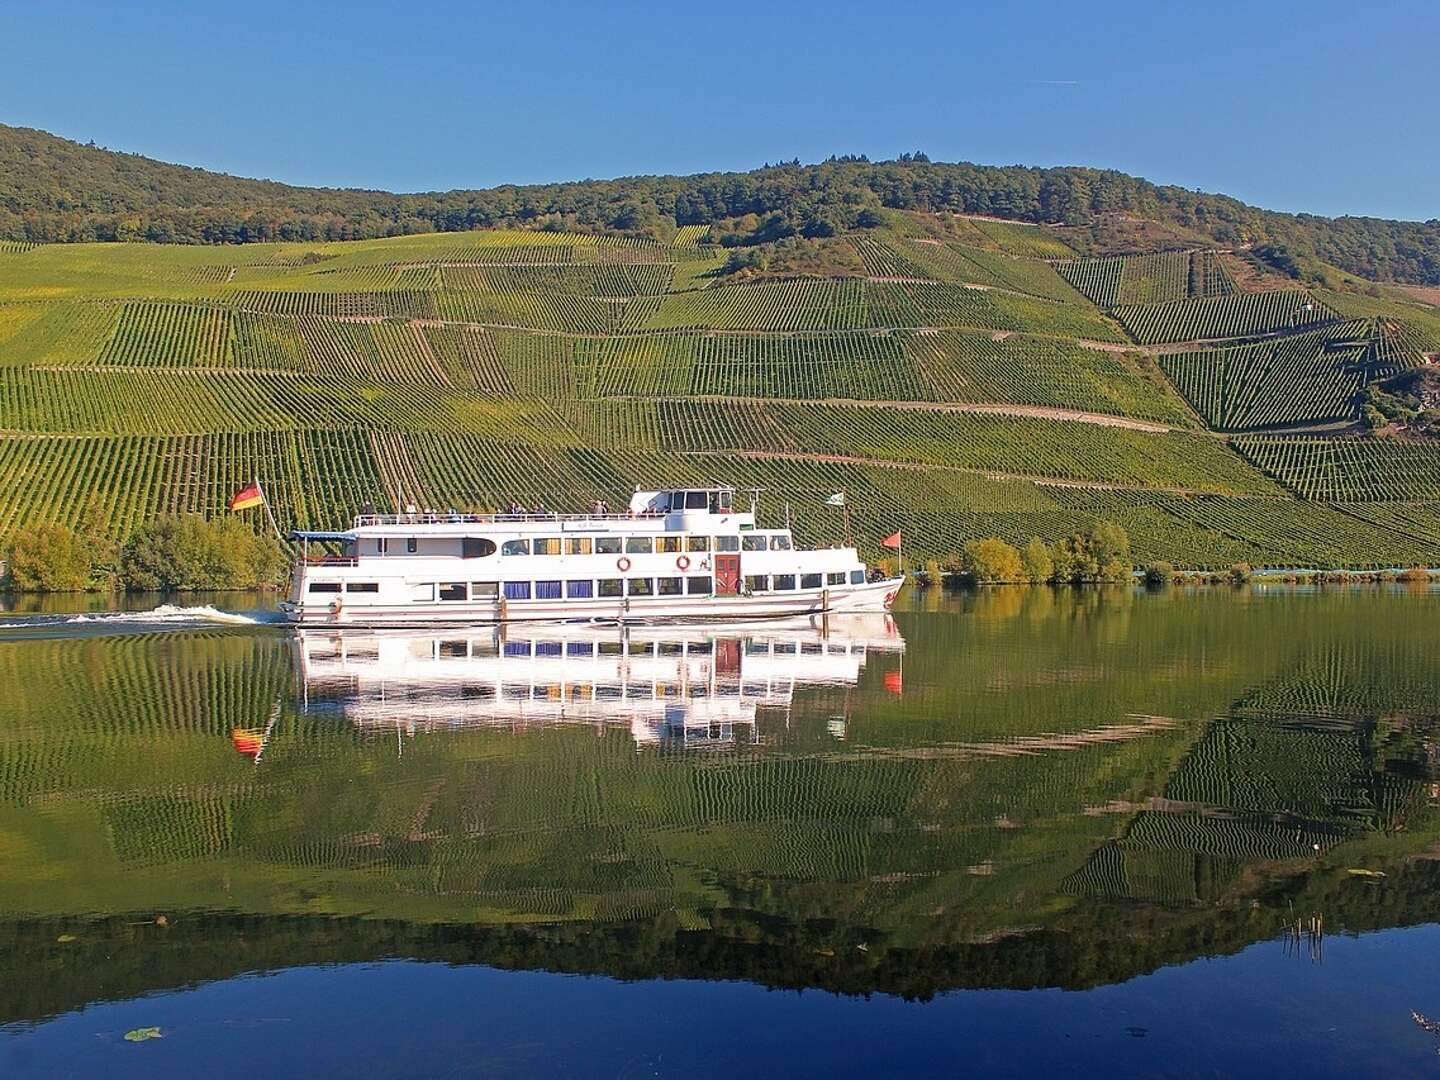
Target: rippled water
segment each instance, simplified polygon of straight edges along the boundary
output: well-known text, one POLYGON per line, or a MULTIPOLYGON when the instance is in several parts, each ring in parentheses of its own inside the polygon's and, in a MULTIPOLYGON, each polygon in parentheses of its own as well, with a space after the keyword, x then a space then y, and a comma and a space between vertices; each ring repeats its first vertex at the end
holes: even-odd
POLYGON ((1440 688, 1440 594, 1372 589, 1179 592, 1008 590, 961 598, 922 597, 898 615, 706 630, 545 627, 427 633, 287 632, 242 605, 192 605, 147 613, 41 613, 0 618, 0 1068, 8 1074, 293 1071, 303 1057, 325 1072, 420 1075, 474 1071, 626 1076, 1055 1070, 1143 1075, 1282 1069, 1315 1074, 1422 1074, 1440 1064, 1440 1040, 1410 1014, 1440 1017, 1432 957, 1440 940, 1440 789, 1435 785, 1440 688))

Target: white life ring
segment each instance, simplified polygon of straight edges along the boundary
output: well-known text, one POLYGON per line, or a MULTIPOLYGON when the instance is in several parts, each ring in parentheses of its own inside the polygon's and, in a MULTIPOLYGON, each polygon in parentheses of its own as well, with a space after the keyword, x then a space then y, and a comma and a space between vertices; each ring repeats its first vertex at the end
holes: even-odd
POLYGON ((686 555, 682 554, 677 558, 676 563, 677 569, 683 572, 688 570, 691 564, 690 558, 686 555))
POLYGON ((628 571, 632 565, 631 560, 627 557, 622 555, 617 561, 616 565, 618 570, 623 573, 628 571))

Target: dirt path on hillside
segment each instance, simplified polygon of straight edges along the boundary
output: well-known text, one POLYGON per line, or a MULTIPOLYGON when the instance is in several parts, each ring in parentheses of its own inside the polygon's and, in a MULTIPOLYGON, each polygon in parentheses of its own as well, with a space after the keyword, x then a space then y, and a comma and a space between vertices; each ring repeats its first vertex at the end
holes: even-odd
POLYGON ((711 456, 722 455, 755 460, 784 460, 869 466, 919 472, 932 472, 936 471, 978 476, 995 481, 1025 481, 1043 487, 1107 491, 1141 491, 1193 496, 1212 495, 1217 493, 1179 487, 1162 487, 1008 472, 975 468, 908 462, 852 455, 815 453, 792 451, 727 450, 680 451, 680 456, 711 456))
POLYGON ((1061 420, 1161 434, 1179 430, 1173 426, 1158 422, 1059 407, 995 402, 933 402, 888 400, 765 398, 719 395, 705 395, 672 400, 748 403, 762 402, 778 404, 877 407, 929 412, 953 412, 1012 416, 1030 418, 1061 420))

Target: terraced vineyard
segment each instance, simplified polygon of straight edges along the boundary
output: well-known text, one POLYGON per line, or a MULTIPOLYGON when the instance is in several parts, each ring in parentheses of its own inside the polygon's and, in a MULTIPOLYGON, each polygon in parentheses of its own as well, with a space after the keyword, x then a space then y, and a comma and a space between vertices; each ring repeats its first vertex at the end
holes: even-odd
POLYGON ((1433 443, 1374 439, 1246 438, 1235 441, 1238 449, 1257 465, 1303 498, 1329 501, 1440 500, 1440 456, 1433 443))
MULTIPOLYGON (((820 503, 844 487, 864 547, 901 526, 914 556, 942 555, 981 535, 1058 538, 1108 516, 1130 530, 1136 557, 1198 566, 1396 564, 1438 560, 1440 482, 1429 446, 1242 439, 1239 450, 1208 434, 1165 376, 1171 375, 1206 421, 1222 429, 1339 413, 1352 364, 1373 375, 1420 361, 1424 330, 1389 317, 1358 319, 1260 344, 1155 358, 1125 349, 1122 330, 1042 259, 1068 257, 1062 272, 1089 265, 1042 228, 958 218, 933 236, 911 219, 853 240, 870 277, 732 281, 712 274, 720 260, 693 227, 671 246, 560 233, 497 231, 358 242, 197 248, 85 245, 7 252, 0 284, 0 533, 41 521, 76 521, 91 501, 107 509, 115 536, 164 511, 220 513, 233 490, 260 474, 283 525, 340 525, 358 505, 403 496, 426 507, 492 508, 514 497, 579 508, 601 493, 618 502, 634 484, 723 480, 766 487, 766 512, 795 508, 799 535, 826 544, 840 539, 838 517, 820 503)), ((1199 326, 1225 334, 1275 321, 1247 304, 1287 305, 1305 294, 1202 297, 1136 307, 1154 327, 1199 326)), ((1125 260, 1115 286, 1132 298, 1198 293, 1225 287, 1196 275, 1204 253, 1125 260)))
POLYGON ((1224 432, 1305 423, 1354 420, 1358 415, 1361 392, 1370 381, 1395 373, 1399 366, 1380 357, 1383 345, 1369 320, 1359 320, 1320 330, 1232 348, 1167 354, 1158 358, 1161 366, 1209 425, 1224 432))
POLYGON ((1236 291, 1234 283, 1216 252, 1206 250, 1170 252, 1150 255, 1066 261, 1054 264, 1060 275, 1086 297, 1102 308, 1108 309, 1123 305, 1145 305, 1232 294, 1236 291))
POLYGON ((1276 333, 1338 319, 1336 314, 1308 293, 1301 291, 1272 291, 1257 293, 1247 293, 1146 305, 1122 305, 1115 308, 1115 315, 1138 343, 1145 344, 1225 339, 1276 333))

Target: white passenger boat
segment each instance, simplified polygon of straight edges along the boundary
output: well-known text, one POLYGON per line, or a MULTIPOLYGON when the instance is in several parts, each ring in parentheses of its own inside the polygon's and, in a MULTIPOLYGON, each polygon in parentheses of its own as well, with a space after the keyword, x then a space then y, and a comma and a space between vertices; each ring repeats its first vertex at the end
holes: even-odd
MULTIPOLYGON (((291 638, 293 657, 303 694, 301 711, 315 715, 341 714, 363 732, 413 735, 477 728, 528 731, 561 724, 628 730, 637 746, 709 747, 756 741, 756 722, 770 709, 782 727, 797 690, 855 687, 873 659, 893 675, 906 645, 890 615, 872 614, 814 616, 730 627, 570 624, 418 630, 302 629, 291 638)), ((831 736, 845 738, 844 709, 828 721, 831 736)), ((897 693, 898 679, 871 680, 897 693)))
POLYGON ((295 532, 303 547, 283 611, 298 625, 426 627, 529 620, 708 621, 781 617, 826 612, 887 611, 904 580, 868 571, 853 547, 802 549, 795 546, 790 529, 758 527, 753 497, 749 511, 737 510, 733 487, 636 492, 625 513, 608 513, 602 504, 586 515, 524 511, 496 514, 433 513, 363 514, 344 532, 295 532), (336 546, 334 554, 312 554, 316 544, 336 546))

